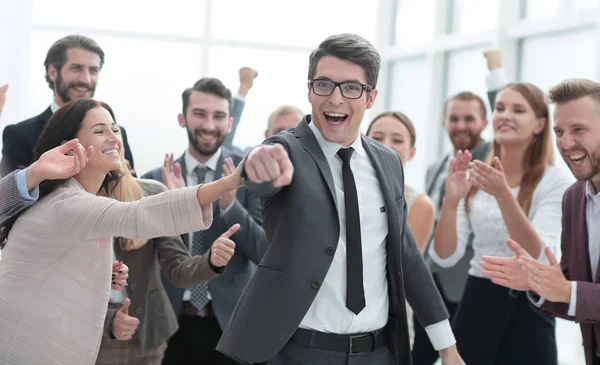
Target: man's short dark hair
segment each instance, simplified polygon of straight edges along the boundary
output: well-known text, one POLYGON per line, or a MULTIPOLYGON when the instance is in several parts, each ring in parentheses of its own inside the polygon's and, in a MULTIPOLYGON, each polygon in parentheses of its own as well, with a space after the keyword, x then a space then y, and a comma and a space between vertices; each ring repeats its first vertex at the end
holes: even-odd
POLYGON ((232 97, 232 93, 219 79, 215 78, 202 78, 195 83, 192 88, 187 89, 182 93, 183 111, 184 118, 189 104, 189 99, 193 91, 203 92, 209 94, 222 98, 227 100, 229 104, 229 109, 228 111, 231 115, 232 97))
MULTIPOLYGON (((458 93, 451 97, 445 102, 444 107, 444 117, 445 119, 447 107, 450 102, 454 100, 467 101, 475 101, 479 104, 482 118, 485 119, 487 114, 486 106, 483 100, 477 95, 471 92, 467 91, 463 91, 458 93)), ((492 108, 493 110, 493 105, 492 108)))
POLYGON ((375 88, 377 83, 381 63, 381 59, 379 54, 373 45, 367 40, 357 35, 345 33, 331 36, 324 40, 311 54, 309 58, 309 64, 308 79, 312 79, 316 72, 317 65, 320 59, 326 56, 331 56, 352 62, 362 67, 366 74, 367 84, 375 88))
POLYGON ((91 38, 81 35, 70 35, 56 41, 50 48, 45 59, 44 64, 46 72, 45 75, 46 80, 50 89, 54 90, 54 82, 49 78, 48 69, 50 65, 54 66, 59 73, 67 60, 67 49, 80 48, 95 53, 100 57, 100 69, 102 68, 105 60, 105 56, 104 52, 98 44, 91 38))

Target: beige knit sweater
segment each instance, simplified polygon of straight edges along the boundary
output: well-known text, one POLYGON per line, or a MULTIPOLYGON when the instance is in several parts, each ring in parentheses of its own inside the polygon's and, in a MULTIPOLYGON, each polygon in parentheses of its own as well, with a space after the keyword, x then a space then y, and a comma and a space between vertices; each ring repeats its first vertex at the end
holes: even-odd
POLYGON ((197 198, 197 186, 174 190, 142 199, 136 202, 125 203, 87 193, 75 179, 69 179, 65 184, 27 210, 19 217, 11 231, 0 261, 0 364, 41 365, 63 364, 68 365, 94 364, 99 348, 110 289, 112 260, 111 237, 117 236, 141 239, 178 235, 187 232, 206 229, 212 224, 212 205, 200 209, 197 198))

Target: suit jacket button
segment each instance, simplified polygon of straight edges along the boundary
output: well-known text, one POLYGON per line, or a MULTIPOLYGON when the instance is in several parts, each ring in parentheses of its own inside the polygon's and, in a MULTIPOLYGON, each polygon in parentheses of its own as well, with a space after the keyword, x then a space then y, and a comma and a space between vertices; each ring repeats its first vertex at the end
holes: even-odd
POLYGON ((332 256, 335 254, 335 248, 331 246, 330 246, 326 248, 325 251, 327 255, 332 256))
POLYGON ((319 280, 312 280, 311 285, 312 288, 317 289, 319 288, 321 284, 319 280))
POLYGON ((138 287, 136 283, 132 283, 129 285, 129 289, 133 291, 137 290, 138 287))
POLYGON ((141 307, 137 307, 135 310, 135 314, 138 315, 138 316, 143 314, 143 308, 141 307))

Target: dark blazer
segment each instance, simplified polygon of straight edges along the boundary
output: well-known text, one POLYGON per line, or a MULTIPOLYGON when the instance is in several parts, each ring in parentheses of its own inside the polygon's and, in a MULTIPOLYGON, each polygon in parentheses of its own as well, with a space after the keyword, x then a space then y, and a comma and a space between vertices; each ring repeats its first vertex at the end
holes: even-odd
MULTIPOLYGON (((274 188, 271 183, 257 185, 246 180, 247 188, 262 197, 264 226, 270 245, 254 276, 242 294, 235 311, 218 344, 217 350, 235 359, 253 363, 265 362, 275 356, 295 332, 312 303, 332 263, 340 233, 333 178, 327 161, 309 125, 312 116, 308 115, 295 128, 266 139, 265 144, 281 144, 287 151, 294 166, 294 175, 291 184, 282 188, 274 188)), ((410 364, 411 360, 405 297, 423 325, 427 326, 448 318, 448 314, 408 226, 406 204, 403 193, 404 181, 401 161, 396 153, 361 134, 362 143, 378 175, 388 217, 387 257, 388 281, 390 295, 389 322, 391 335, 390 348, 398 364, 410 364)))
MULTIPOLYGON (((148 240, 146 244, 137 250, 129 251, 123 251, 118 241, 114 246, 115 254, 117 259, 124 262, 129 268, 128 286, 126 288, 127 294, 131 301, 130 315, 138 318, 140 322, 137 333, 143 353, 159 344, 168 340, 178 329, 177 319, 170 307, 168 296, 162 284, 160 276, 161 269, 167 279, 176 287, 185 288, 200 284, 217 276, 223 272, 225 268, 213 268, 209 263, 209 253, 199 256, 190 257, 189 251, 179 236, 174 237, 161 237, 148 240)), ((161 193, 167 190, 165 186, 153 180, 137 180, 145 197, 161 193)), ((112 322, 118 309, 108 307, 104 328, 104 336, 113 338, 110 332, 112 322)))
POLYGON ((600 346, 600 269, 593 278, 589 254, 589 243, 587 233, 587 224, 599 224, 600 222, 587 222, 586 211, 587 198, 586 194, 585 181, 578 181, 566 190, 562 204, 561 268, 567 280, 577 281, 577 300, 575 317, 568 316, 568 304, 564 303, 545 302, 541 309, 555 316, 576 322, 580 324, 586 361, 586 365, 594 365, 595 352, 600 346))
MULTIPOLYGON (((234 205, 223 218, 216 200, 213 204, 213 213, 214 219, 212 225, 203 236, 211 242, 215 240, 235 223, 239 223, 241 227, 239 231, 230 238, 236 243, 235 253, 228 264, 226 272, 208 283, 214 311, 221 327, 224 329, 244 288, 256 270, 256 266, 261 260, 267 249, 267 241, 262 226, 262 218, 260 214, 260 201, 257 195, 242 187, 238 189, 234 205)), ((163 278, 163 282, 176 315, 180 313, 184 289, 177 288, 163 278)), ((221 177, 222 167, 225 158, 231 157, 236 165, 241 161, 242 157, 222 146, 222 154, 218 162, 215 178, 221 177)), ((142 177, 162 181, 162 173, 161 168, 156 168, 142 177)), ((183 154, 177 161, 181 164, 183 176, 187 177, 187 170, 183 154)), ((186 233, 182 238, 185 243, 189 248, 189 237, 186 233)))
MULTIPOLYGON (((4 176, 12 171, 29 166, 33 162, 34 158, 33 153, 43 129, 53 113, 49 106, 42 114, 16 124, 5 126, 3 133, 3 137, 2 159, 0 163, 0 175, 4 176)), ((132 168, 134 168, 134 163, 131 151, 129 146, 126 132, 124 128, 120 125, 122 139, 125 150, 125 157, 129 162, 132 168)))

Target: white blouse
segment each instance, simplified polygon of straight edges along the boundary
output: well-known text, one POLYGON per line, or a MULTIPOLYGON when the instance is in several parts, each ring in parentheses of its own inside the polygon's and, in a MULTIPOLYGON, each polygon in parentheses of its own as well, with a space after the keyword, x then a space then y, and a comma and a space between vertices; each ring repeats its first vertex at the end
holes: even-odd
MULTIPOLYGON (((457 247, 451 255, 444 259, 438 256, 433 244, 429 250, 429 254, 434 262, 445 268, 454 266, 464 255, 471 234, 474 234, 473 243, 474 254, 469 274, 477 277, 488 278, 482 274, 483 269, 479 263, 483 256, 513 257, 513 253, 508 247, 506 242, 510 237, 500 209, 495 197, 480 190, 471 197, 470 206, 470 214, 465 211, 464 199, 459 203, 457 214, 457 247)), ((538 259, 543 262, 548 262, 543 250, 547 245, 555 254, 560 246, 562 198, 565 190, 576 180, 557 167, 548 167, 534 192, 528 217, 533 227, 541 239, 542 245, 542 253, 538 259)), ((519 187, 512 190, 514 197, 519 193, 519 187)))

